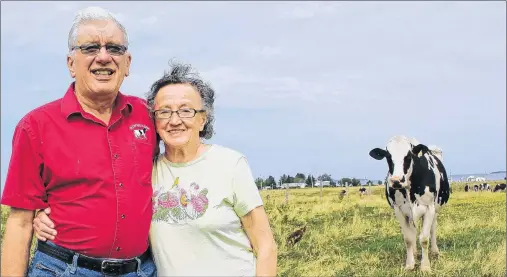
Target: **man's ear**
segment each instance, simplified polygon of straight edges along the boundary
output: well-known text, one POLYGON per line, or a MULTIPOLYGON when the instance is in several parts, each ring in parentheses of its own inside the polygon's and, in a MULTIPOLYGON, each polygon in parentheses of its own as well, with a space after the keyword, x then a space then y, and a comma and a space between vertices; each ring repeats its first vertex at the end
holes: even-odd
POLYGON ((126 58, 126 64, 125 77, 129 76, 130 71, 130 67, 132 59, 132 57, 130 53, 129 52, 126 58))
POLYGON ((369 153, 369 155, 373 158, 377 160, 381 160, 386 157, 389 157, 390 155, 386 150, 378 148, 373 148, 369 153))
POLYGON ((70 54, 68 55, 67 56, 67 66, 69 70, 70 74, 72 78, 75 78, 76 75, 74 67, 74 57, 70 54))
POLYGON ((423 144, 419 144, 413 148, 412 151, 416 156, 419 156, 420 151, 421 153, 421 155, 429 151, 429 150, 427 146, 423 144))

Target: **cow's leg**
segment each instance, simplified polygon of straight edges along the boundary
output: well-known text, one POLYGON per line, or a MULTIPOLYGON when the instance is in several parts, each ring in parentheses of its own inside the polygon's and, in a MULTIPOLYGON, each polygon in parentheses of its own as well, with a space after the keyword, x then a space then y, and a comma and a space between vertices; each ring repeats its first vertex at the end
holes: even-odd
POLYGON ((422 257, 421 258, 421 271, 429 271, 431 270, 428 252, 429 252, 430 234, 431 230, 434 220, 436 214, 434 205, 429 205, 423 217, 422 228, 419 238, 421 246, 422 257))
POLYGON ((439 250, 437 244, 437 237, 436 233, 437 229, 437 214, 435 214, 431 228, 431 246, 430 250, 432 254, 437 255, 441 254, 439 252, 439 250))
POLYGON ((412 218, 404 215, 396 205, 394 208, 396 217, 400 224, 401 229, 403 236, 406 248, 406 259, 405 270, 413 270, 415 265, 414 254, 416 249, 417 237, 415 225, 412 218))

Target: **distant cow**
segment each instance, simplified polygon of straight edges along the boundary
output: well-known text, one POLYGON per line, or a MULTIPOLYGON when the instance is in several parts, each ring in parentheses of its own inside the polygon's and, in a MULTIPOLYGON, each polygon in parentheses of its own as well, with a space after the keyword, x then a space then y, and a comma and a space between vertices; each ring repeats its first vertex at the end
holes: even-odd
POLYGON ((467 183, 464 188, 465 192, 468 192, 469 190, 469 186, 467 183))
POLYGON ((473 189, 475 193, 476 192, 479 190, 479 186, 478 185, 474 185, 473 189))
POLYGON ((481 184, 479 184, 479 188, 482 192, 482 190, 486 190, 489 191, 490 189, 490 188, 489 184, 485 183, 481 184))
POLYGON ((389 140, 385 149, 375 148, 370 151, 368 155, 377 160, 386 159, 388 168, 386 188, 386 194, 389 203, 394 210, 395 215, 401 227, 406 247, 406 270, 412 270, 415 265, 414 255, 417 245, 417 230, 415 222, 422 217, 423 223, 419 238, 422 250, 421 265, 421 271, 430 271, 431 267, 428 252, 431 243, 431 253, 439 254, 439 250, 436 242, 437 216, 441 208, 447 203, 450 196, 450 188, 446 171, 441 160, 430 151, 425 144, 414 144, 414 139, 410 139, 404 136, 395 136, 389 140))
POLYGON ((342 190, 339 195, 339 199, 342 200, 343 200, 343 198, 347 195, 347 191, 346 190, 342 190))
POLYGON ((506 189, 506 184, 504 183, 500 183, 502 184, 497 184, 493 190, 493 192, 501 191, 505 191, 506 189))
POLYGON ((362 195, 366 193, 366 188, 360 188, 359 191, 360 194, 362 195))

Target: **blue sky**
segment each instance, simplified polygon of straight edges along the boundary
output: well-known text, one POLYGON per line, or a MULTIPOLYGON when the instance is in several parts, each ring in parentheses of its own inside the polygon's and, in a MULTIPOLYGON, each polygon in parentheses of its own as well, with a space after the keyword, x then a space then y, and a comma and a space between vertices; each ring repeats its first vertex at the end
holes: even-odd
POLYGON ((171 58, 193 64, 216 89, 216 136, 210 141, 242 151, 248 158, 255 176, 261 176, 303 173, 330 174, 334 177, 384 178, 387 164, 370 159, 368 152, 372 147, 384 147, 390 137, 397 134, 411 136, 428 145, 437 145, 443 149, 445 165, 453 173, 480 173, 506 169, 506 135, 506 3, 501 2, 262 2, 1 2, 1 174, 3 186, 10 157, 13 130, 20 118, 32 109, 62 96, 71 81, 65 63, 68 32, 77 9, 98 5, 116 14, 126 27, 130 38, 133 58, 130 76, 124 82, 121 92, 142 96, 167 68, 171 58))

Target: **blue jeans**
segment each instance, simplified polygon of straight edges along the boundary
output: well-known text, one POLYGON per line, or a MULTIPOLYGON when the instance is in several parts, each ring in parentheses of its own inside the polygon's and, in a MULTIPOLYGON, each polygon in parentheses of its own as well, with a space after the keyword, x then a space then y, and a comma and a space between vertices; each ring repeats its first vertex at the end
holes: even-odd
MULTIPOLYGON (((77 266, 77 259, 79 254, 74 255, 72 264, 68 264, 60 260, 45 254, 36 250, 28 271, 28 277, 76 277, 80 276, 91 277, 99 277, 106 276, 99 272, 80 267, 77 266)), ((139 260, 137 261, 142 264, 137 270, 137 272, 133 272, 117 276, 124 277, 157 277, 156 267, 151 257, 151 256, 143 262, 139 260)), ((48 244, 55 245, 51 242, 47 241, 48 244)))

